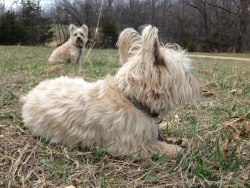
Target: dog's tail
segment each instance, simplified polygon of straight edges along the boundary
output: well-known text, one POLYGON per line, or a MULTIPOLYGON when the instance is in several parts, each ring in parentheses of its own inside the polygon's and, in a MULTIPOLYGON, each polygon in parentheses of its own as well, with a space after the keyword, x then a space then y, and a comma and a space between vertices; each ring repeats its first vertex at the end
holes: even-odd
POLYGON ((128 60, 128 58, 136 54, 137 54, 138 50, 142 49, 141 48, 141 35, 136 31, 132 28, 128 28, 124 30, 123 30, 120 35, 118 40, 117 45, 119 48, 120 62, 121 64, 125 64, 128 60))

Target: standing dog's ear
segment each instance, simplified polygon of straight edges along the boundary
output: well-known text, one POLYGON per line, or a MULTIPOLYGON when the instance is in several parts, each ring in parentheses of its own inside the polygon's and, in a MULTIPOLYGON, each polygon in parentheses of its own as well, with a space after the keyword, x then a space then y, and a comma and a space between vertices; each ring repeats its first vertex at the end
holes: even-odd
POLYGON ((147 61, 150 62, 154 62, 154 65, 164 65, 164 60, 160 52, 160 47, 158 35, 158 29, 155 27, 153 27, 150 25, 144 28, 142 32, 142 55, 144 59, 150 59, 153 61, 147 61))
POLYGON ((69 33, 72 34, 77 28, 74 24, 70 24, 69 29, 69 33))
POLYGON ((88 33, 88 27, 84 24, 80 27, 87 33, 88 33))

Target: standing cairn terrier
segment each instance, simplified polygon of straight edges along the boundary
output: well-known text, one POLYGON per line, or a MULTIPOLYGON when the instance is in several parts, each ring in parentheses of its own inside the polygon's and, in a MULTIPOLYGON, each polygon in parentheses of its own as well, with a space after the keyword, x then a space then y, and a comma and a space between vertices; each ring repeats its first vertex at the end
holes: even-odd
POLYGON ((86 146, 90 148, 108 146, 107 151, 114 155, 122 156, 132 154, 135 156, 143 157, 166 153, 170 157, 176 155, 181 149, 181 147, 163 142, 158 139, 159 136, 157 122, 154 118, 158 116, 162 117, 174 109, 181 103, 192 99, 199 91, 198 81, 190 72, 191 61, 186 57, 186 53, 177 46, 163 46, 159 44, 158 29, 149 25, 144 28, 141 34, 130 28, 123 31, 120 36, 118 42, 120 56, 124 61, 121 62, 122 66, 115 76, 108 76, 104 79, 93 83, 86 82, 81 78, 60 77, 55 79, 43 81, 25 96, 22 99, 23 103, 22 114, 24 124, 36 135, 40 136, 53 143, 60 143, 72 147, 82 145, 86 146))
POLYGON ((78 63, 85 48, 86 43, 88 39, 88 27, 85 25, 83 25, 79 28, 78 29, 75 25, 71 24, 69 27, 69 30, 70 36, 69 40, 62 45, 55 49, 52 53, 49 59, 49 62, 71 62, 78 63))

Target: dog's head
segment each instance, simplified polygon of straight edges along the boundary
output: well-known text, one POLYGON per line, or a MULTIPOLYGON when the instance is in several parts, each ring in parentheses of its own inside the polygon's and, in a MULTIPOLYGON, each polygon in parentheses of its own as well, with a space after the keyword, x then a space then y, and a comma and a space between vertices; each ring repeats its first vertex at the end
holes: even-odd
POLYGON ((85 45, 88 39, 88 27, 85 25, 83 25, 79 28, 78 29, 75 25, 71 24, 69 27, 70 39, 76 46, 81 48, 85 47, 85 45))
MULTIPOLYGON (((135 40, 135 43, 130 42, 128 50, 125 54, 125 61, 115 77, 118 86, 128 98, 134 97, 138 101, 144 106, 150 109, 151 113, 155 113, 160 115, 164 115, 175 108, 182 102, 192 99, 199 91, 198 80, 191 74, 191 60, 186 57, 186 52, 177 45, 168 45, 164 46, 159 43, 158 34, 158 29, 149 25, 142 30, 141 41, 135 40), (137 46, 134 53, 129 53, 135 44, 137 46)), ((135 36, 134 30, 132 36, 135 36)), ((131 38, 131 36, 125 38, 131 38)), ((138 33, 137 36, 141 34, 138 33)), ((118 39, 122 40, 122 38, 118 39)), ((120 44, 122 44, 121 40, 120 44)))

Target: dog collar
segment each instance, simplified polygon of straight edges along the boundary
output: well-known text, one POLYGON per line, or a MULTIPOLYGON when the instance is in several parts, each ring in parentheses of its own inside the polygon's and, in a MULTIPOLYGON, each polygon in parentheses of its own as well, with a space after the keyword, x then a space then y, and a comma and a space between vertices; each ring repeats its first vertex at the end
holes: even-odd
MULTIPOLYGON (((124 94, 122 90, 118 87, 118 83, 117 86, 118 88, 123 94, 134 106, 145 114, 151 117, 151 118, 155 118, 159 116, 159 114, 154 112, 152 113, 150 109, 146 107, 133 96, 134 97, 129 97, 124 94)), ((161 120, 160 121, 161 123, 161 120)))
POLYGON ((146 107, 134 97, 131 98, 127 97, 127 98, 136 108, 140 110, 144 113, 148 115, 153 118, 158 117, 159 114, 158 114, 154 112, 152 113, 149 108, 146 107))

